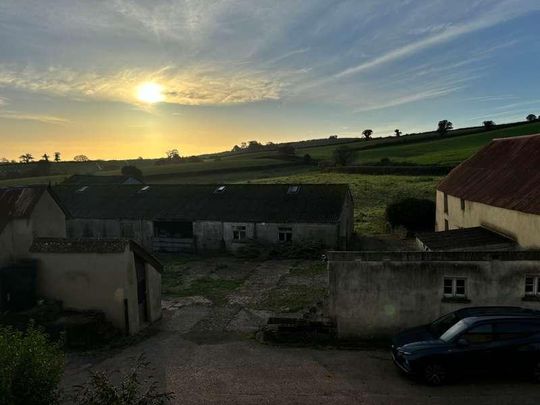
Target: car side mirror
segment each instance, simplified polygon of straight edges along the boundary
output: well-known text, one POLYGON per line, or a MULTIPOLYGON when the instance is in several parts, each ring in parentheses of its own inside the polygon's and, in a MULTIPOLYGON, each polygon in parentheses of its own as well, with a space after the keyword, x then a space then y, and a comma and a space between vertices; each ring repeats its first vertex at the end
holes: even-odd
POLYGON ((457 341, 457 346, 460 347, 465 347, 469 346, 469 342, 464 338, 459 338, 457 341))

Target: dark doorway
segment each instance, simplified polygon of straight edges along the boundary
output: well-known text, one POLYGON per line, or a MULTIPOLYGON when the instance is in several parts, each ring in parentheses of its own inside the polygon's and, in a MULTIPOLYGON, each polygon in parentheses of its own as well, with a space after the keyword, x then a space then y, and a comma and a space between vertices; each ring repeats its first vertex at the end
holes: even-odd
POLYGON ((193 223, 184 221, 155 221, 154 224, 153 250, 159 252, 172 253, 191 252, 194 250, 193 233, 193 223))
POLYGON ((148 322, 147 299, 146 275, 145 262, 141 259, 135 255, 135 262, 137 281, 137 295, 139 314, 139 319, 141 323, 148 322))

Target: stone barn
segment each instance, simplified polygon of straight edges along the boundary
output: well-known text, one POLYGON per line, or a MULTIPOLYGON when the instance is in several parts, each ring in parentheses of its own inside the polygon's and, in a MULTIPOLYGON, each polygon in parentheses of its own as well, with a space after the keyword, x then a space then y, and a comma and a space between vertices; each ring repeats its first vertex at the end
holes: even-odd
POLYGON ((458 166, 438 185, 436 199, 437 208, 436 219, 436 231, 442 231, 464 228, 483 227, 514 241, 523 249, 540 249, 540 135, 527 136, 499 139, 494 140, 469 159, 458 166))
POLYGON ((348 185, 329 184, 321 185, 308 184, 296 185, 268 184, 232 184, 228 185, 129 185, 55 186, 54 192, 68 214, 67 227, 68 236, 74 238, 132 238, 148 249, 159 252, 200 252, 226 250, 233 251, 251 242, 266 244, 315 242, 332 249, 347 249, 353 230, 353 202, 348 185))
POLYGON ((15 260, 27 258, 29 249, 35 237, 65 237, 66 231, 65 213, 59 205, 48 187, 44 186, 18 187, 0 188, 0 265, 9 263, 15 260))

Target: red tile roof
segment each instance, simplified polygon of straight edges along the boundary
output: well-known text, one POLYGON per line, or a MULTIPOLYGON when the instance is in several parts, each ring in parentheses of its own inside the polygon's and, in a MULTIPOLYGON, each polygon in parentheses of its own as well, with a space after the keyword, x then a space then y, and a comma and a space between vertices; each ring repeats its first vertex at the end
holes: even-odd
POLYGON ((540 134, 520 137, 496 139, 451 171, 449 175, 439 183, 438 190, 456 197, 497 207, 540 215, 540 134))
POLYGON ((4 229, 11 219, 18 218, 28 218, 31 214, 36 204, 39 200, 47 187, 43 186, 41 187, 22 187, 0 188, 0 232, 4 229))

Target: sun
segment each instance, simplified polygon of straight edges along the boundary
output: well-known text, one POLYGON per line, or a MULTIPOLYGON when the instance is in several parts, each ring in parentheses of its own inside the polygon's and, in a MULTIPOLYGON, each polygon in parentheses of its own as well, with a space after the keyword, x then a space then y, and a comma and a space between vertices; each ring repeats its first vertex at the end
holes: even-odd
POLYGON ((163 89, 161 85, 151 82, 147 82, 140 85, 137 89, 137 97, 140 101, 151 104, 163 101, 164 100, 163 89))

